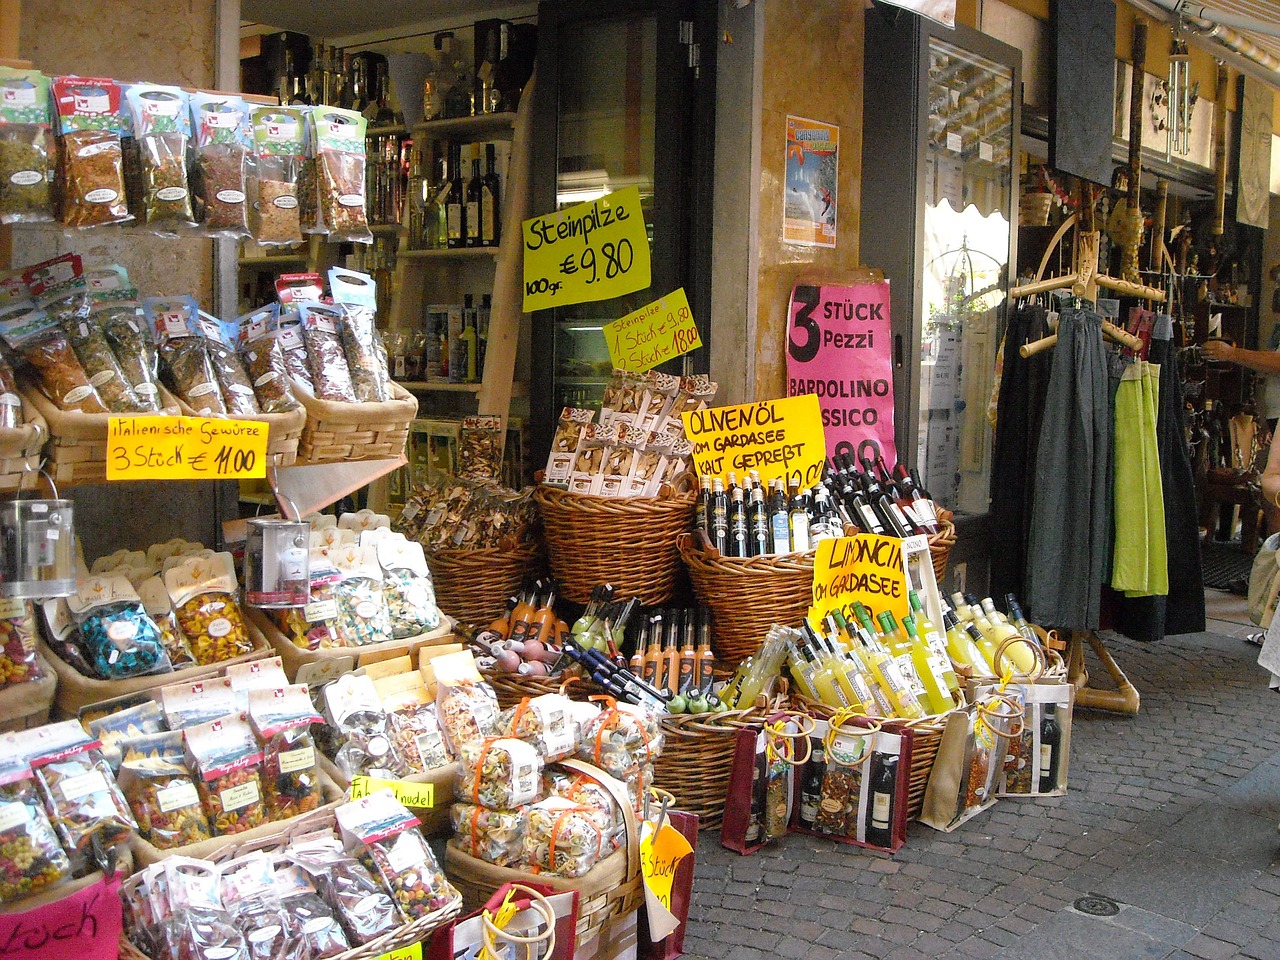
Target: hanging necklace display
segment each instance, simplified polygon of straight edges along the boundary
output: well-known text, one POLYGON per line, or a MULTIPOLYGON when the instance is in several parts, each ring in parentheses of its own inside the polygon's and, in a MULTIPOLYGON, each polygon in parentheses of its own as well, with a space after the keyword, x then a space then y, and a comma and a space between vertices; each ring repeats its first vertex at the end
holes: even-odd
POLYGON ((75 541, 73 523, 74 505, 72 501, 58 498, 57 488, 46 472, 39 472, 48 482, 53 494, 53 499, 15 499, 0 506, 0 596, 19 599, 44 599, 68 596, 76 592, 75 541))

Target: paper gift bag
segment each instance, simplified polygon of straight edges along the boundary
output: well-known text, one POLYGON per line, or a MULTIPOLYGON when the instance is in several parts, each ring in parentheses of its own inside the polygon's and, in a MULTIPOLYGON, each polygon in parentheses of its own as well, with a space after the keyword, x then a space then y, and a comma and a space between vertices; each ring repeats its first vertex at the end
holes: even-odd
POLYGON ((862 716, 848 716, 814 723, 808 760, 800 770, 798 796, 793 822, 794 830, 846 843, 894 852, 905 843, 909 786, 914 735, 910 728, 862 716))
POLYGON ((779 838, 788 832, 797 793, 798 769, 807 758, 808 742, 803 733, 812 728, 812 720, 803 716, 793 716, 783 712, 770 717, 763 728, 742 727, 738 732, 731 764, 731 771, 721 832, 721 845, 745 855, 753 852, 771 840, 779 838))
POLYGON ((692 894, 699 824, 699 817, 694 814, 668 810, 665 818, 688 842, 694 852, 682 860, 676 869, 672 884, 670 910, 680 922, 676 930, 660 941, 650 940, 647 917, 641 916, 639 924, 639 942, 638 957, 642 960, 675 960, 683 955, 683 946, 692 894))
POLYGON ((578 914, 578 895, 576 891, 558 892, 540 883, 503 884, 481 910, 436 930, 423 952, 427 960, 476 960, 485 945, 485 917, 496 918, 510 890, 517 911, 501 928, 501 933, 490 932, 490 940, 497 960, 576 960, 575 934, 578 914), (554 937, 547 935, 547 907, 554 915, 554 937), (518 943, 502 935, 535 938, 530 943, 518 943))
POLYGON ((1066 795, 1067 787, 1075 687, 1070 683, 1040 681, 1033 683, 1010 685, 1003 691, 1022 704, 1024 716, 1019 734, 1008 738, 1002 772, 997 788, 997 794, 1002 797, 1030 796, 1037 797, 1066 795))
POLYGON ((927 787, 920 819, 927 825, 946 832, 953 830, 996 802, 998 781, 1002 772, 1007 738, 1021 734, 1021 707, 1014 700, 988 695, 966 708, 949 714, 927 787))

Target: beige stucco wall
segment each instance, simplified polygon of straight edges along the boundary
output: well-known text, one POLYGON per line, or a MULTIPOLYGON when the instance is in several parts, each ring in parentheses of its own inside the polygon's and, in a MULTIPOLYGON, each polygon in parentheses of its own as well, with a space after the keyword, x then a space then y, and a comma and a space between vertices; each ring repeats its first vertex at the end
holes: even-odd
POLYGON ((847 271, 859 265, 862 130, 864 7, 861 0, 763 0, 764 15, 760 198, 758 249, 758 289, 755 364, 755 400, 785 396, 785 353, 788 299, 796 279, 806 273, 847 271), (782 207, 785 172, 785 122, 788 114, 840 125, 837 246, 830 250, 782 243, 782 207))
MULTIPOLYGON (((19 53, 46 73, 86 75, 204 87, 212 87, 215 56, 215 0, 111 0, 105 4, 78 0, 22 0, 19 53)), ((212 246, 209 240, 156 238, 134 229, 101 229, 66 235, 60 228, 31 228, 14 230, 12 261, 17 265, 35 262, 66 251, 80 253, 87 261, 123 264, 143 295, 196 294, 205 308, 212 309, 212 246)))

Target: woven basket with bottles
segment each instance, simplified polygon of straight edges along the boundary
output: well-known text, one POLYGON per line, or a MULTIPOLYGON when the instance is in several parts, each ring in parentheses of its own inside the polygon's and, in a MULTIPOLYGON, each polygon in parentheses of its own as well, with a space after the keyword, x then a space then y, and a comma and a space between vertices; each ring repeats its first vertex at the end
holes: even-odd
POLYGON ((748 558, 725 557, 712 549, 701 549, 692 534, 684 533, 678 539, 679 552, 689 572, 695 593, 702 604, 712 609, 712 647, 718 659, 731 663, 738 663, 755 653, 772 624, 798 626, 804 619, 812 600, 814 553, 764 555, 748 558))
POLYGON ((939 531, 928 538, 932 564, 937 582, 941 584, 945 577, 950 553, 957 541, 957 536, 952 511, 938 508, 939 531))
POLYGON ((684 569, 676 539, 692 526, 696 498, 692 492, 669 491, 657 497, 605 498, 578 494, 541 484, 534 494, 544 525, 544 536, 552 574, 561 585, 561 596, 577 603, 586 603, 597 584, 612 583, 618 597, 637 598, 643 606, 667 605, 683 588, 684 569))

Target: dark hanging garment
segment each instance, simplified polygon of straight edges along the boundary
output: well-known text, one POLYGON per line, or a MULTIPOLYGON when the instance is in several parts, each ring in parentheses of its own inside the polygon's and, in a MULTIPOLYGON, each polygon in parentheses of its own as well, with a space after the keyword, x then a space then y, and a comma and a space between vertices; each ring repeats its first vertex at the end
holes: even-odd
POLYGON ((1019 354, 1019 347, 1049 335, 1046 308, 1034 303, 1022 302, 1011 316, 1004 343, 1000 392, 998 398, 991 473, 991 500, 992 530, 1001 531, 1001 545, 991 558, 991 596, 1001 598, 1010 592, 1026 600, 1026 549, 1030 533, 1034 483, 1034 467, 1052 361, 1052 351, 1044 351, 1026 359, 1019 354))
POLYGON ((1200 632, 1205 629, 1205 609, 1197 505, 1190 455, 1186 441, 1186 428, 1181 378, 1171 320, 1167 315, 1157 315, 1147 359, 1160 366, 1157 438, 1164 501, 1169 590, 1168 597, 1115 598, 1115 629, 1136 640, 1158 641, 1167 635, 1200 632))

